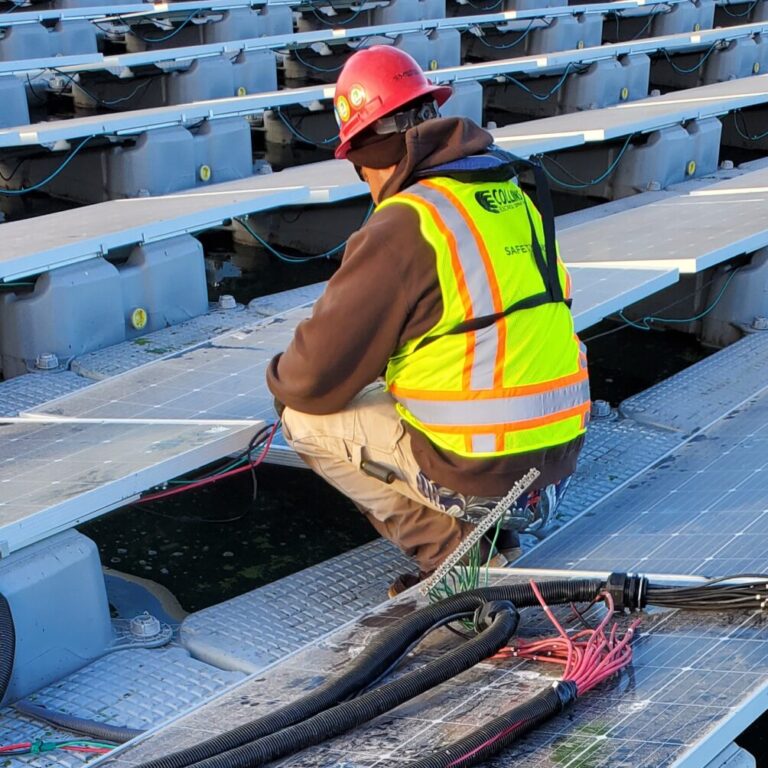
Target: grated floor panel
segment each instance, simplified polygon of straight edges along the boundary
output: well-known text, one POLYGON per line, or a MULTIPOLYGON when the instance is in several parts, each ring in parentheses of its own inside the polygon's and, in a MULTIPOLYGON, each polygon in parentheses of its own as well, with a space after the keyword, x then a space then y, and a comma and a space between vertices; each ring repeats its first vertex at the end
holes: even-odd
POLYGON ((713 420, 728 412, 768 386, 768 332, 756 332, 641 393, 626 400, 620 406, 621 413, 639 423, 688 434, 707 427, 713 420))
POLYGON ((88 379, 68 370, 52 373, 31 373, 0 382, 0 417, 16 417, 22 412, 36 407, 50 401, 77 391, 87 386, 91 383, 88 379))
MULTIPOLYGON (((93 720, 144 730, 154 727, 205 701, 243 678, 242 673, 220 670, 194 659, 181 647, 170 647, 156 650, 138 649, 111 653, 64 679, 41 690, 28 698, 33 703, 93 720)), ((72 734, 26 717, 11 707, 5 707, 0 710, 0 743, 13 743, 38 739, 55 740, 71 738, 72 734)), ((36 755, 15 757, 13 765, 34 764, 35 768, 71 768, 85 763, 83 756, 59 750, 36 755)))
POLYGON ((558 519, 564 523, 584 512, 656 462, 680 444, 681 437, 672 433, 645 426, 626 419, 594 420, 590 425, 574 478, 558 510, 558 519))
POLYGON ((254 672, 333 630, 386 599, 386 588, 398 573, 414 570, 413 564, 390 543, 381 538, 356 549, 256 590, 188 616, 181 625, 180 641, 195 657, 224 668, 254 672))

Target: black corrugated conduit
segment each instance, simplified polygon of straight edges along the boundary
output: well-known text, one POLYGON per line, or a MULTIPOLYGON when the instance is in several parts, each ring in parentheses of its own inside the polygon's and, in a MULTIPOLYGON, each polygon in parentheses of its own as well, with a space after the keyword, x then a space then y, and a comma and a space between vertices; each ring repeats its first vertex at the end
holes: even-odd
POLYGON ((576 687, 572 682, 560 681, 522 704, 517 706, 444 749, 417 761, 408 763, 406 768, 466 768, 484 762, 568 707, 576 700, 576 687))
POLYGON ((27 701, 19 701, 14 706, 21 713, 34 719, 49 723, 59 728, 96 739, 118 743, 125 743, 142 734, 143 731, 120 726, 114 726, 86 719, 33 704, 27 701))
MULTIPOLYGON (((415 642, 452 615, 472 615, 484 602, 509 601, 518 609, 538 605, 538 601, 530 585, 521 583, 488 587, 459 594, 419 610, 381 632, 356 659, 349 670, 298 700, 271 713, 199 744, 142 764, 139 768, 185 768, 271 735, 310 718, 358 694, 390 669, 415 642)), ((539 588, 546 601, 551 605, 592 601, 605 586, 601 579, 578 579, 540 582, 539 588)))
POLYGON ((466 643, 417 669, 356 698, 319 713, 305 721, 197 764, 197 768, 254 768, 318 744, 361 725, 471 668, 496 653, 515 633, 519 620, 518 610, 509 601, 491 603, 485 614, 490 623, 475 637, 466 643))
POLYGON ((0 702, 4 699, 9 687, 14 666, 16 638, 14 621, 8 600, 0 592, 0 702))

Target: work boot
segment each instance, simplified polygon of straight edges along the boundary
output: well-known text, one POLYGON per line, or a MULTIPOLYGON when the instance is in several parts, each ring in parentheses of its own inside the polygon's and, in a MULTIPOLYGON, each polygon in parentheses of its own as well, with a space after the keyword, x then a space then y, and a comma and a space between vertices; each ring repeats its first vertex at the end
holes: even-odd
POLYGON ((496 541, 496 549, 507 561, 507 563, 512 563, 521 556, 522 552, 519 535, 516 531, 503 528, 499 531, 496 541))
POLYGON ((420 570, 418 574, 408 573, 398 575, 395 579, 389 586, 387 592, 389 598, 391 599, 411 588, 415 586, 432 574, 420 570))

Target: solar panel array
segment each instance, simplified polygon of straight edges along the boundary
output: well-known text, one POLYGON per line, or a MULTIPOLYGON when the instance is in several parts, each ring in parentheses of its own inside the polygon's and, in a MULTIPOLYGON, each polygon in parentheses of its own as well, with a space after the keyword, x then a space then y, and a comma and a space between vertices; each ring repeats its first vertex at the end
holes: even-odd
POLYGON ((559 534, 544 542, 520 561, 521 566, 536 568, 588 570, 632 570, 644 572, 717 576, 737 573, 765 571, 768 546, 768 396, 763 395, 739 409, 662 461, 626 488, 595 507, 588 516, 576 519, 559 534))
MULTIPOLYGON (((644 617, 632 670, 576 702, 572 710, 546 723, 502 757, 483 763, 490 768, 513 766, 517 768, 659 768, 672 765, 705 766, 704 752, 713 757, 736 736, 741 725, 732 717, 739 706, 748 717, 755 697, 768 680, 768 630, 759 616, 690 615, 660 611, 644 617)), ((283 768, 316 767, 375 768, 405 765, 438 750, 547 687, 556 675, 549 665, 517 661, 488 661, 353 731, 279 763, 283 768)), ((192 744, 271 711, 320 685, 330 675, 336 674, 358 654, 380 627, 413 610, 415 597, 407 595, 327 638, 316 642, 158 734, 106 762, 124 768, 192 744)), ((458 646, 462 641, 443 629, 429 637, 403 665, 403 672, 458 646)), ((553 631, 541 612, 524 611, 519 634, 524 637, 549 636, 553 631)), ((559 610, 560 619, 573 624, 574 616, 559 610)), ((495 583, 521 577, 495 574, 495 583)))

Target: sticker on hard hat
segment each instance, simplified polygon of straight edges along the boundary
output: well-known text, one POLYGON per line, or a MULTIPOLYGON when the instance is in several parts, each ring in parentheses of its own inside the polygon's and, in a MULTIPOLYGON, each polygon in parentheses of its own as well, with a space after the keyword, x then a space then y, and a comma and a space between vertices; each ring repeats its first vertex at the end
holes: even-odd
POLYGON ((349 95, 349 101, 354 108, 359 108, 366 102, 366 94, 364 88, 360 85, 353 85, 350 90, 349 95))
POLYGON ((343 95, 337 98, 335 107, 338 117, 341 122, 346 123, 350 118, 350 108, 349 103, 343 95))

